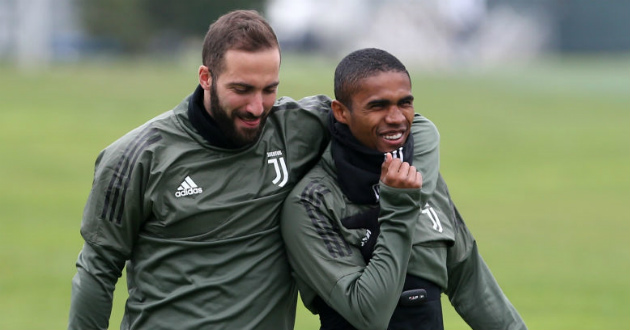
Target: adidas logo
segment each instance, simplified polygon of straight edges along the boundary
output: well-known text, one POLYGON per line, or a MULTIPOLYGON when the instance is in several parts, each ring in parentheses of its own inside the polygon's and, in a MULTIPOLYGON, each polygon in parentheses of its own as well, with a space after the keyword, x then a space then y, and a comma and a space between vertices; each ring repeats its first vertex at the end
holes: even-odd
POLYGON ((189 176, 187 176, 183 182, 180 185, 177 192, 174 193, 177 198, 196 194, 199 194, 203 192, 202 188, 197 186, 189 176))

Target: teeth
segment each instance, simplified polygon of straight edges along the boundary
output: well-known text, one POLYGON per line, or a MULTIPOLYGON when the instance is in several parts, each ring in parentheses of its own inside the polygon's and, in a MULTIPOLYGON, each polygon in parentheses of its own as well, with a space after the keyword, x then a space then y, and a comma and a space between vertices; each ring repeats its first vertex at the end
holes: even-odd
POLYGON ((384 138, 388 140, 395 140, 401 138, 403 134, 402 133, 398 133, 396 134, 388 135, 384 135, 384 138))

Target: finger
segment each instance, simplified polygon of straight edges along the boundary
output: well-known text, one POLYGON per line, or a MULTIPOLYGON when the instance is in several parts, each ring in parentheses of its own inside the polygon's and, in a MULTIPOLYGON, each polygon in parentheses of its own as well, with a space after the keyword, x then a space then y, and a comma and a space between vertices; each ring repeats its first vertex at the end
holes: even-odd
POLYGON ((421 188, 422 186, 422 176, 420 172, 419 173, 415 167, 416 166, 410 166, 409 171, 409 178, 412 183, 412 186, 415 187, 421 188))
POLYGON ((410 165, 408 163, 402 162, 399 158, 394 158, 390 163, 388 167, 387 172, 382 180, 386 185, 393 187, 400 188, 404 188, 408 183, 408 169, 410 165))
POLYGON ((381 173, 380 180, 382 181, 384 179, 388 172, 390 163, 391 163, 393 158, 392 154, 388 152, 388 153, 385 154, 385 159, 381 167, 381 173))
POLYGON ((401 162, 397 164, 394 159, 388 170, 387 176, 382 180, 386 185, 397 188, 422 188, 422 178, 420 174, 415 167, 406 162, 401 162), (398 170, 395 170, 397 165, 400 165, 398 170))
POLYGON ((397 175, 401 169, 401 167, 403 163, 399 158, 394 158, 389 162, 388 167, 388 172, 392 175, 397 175))
POLYGON ((390 162, 393 160, 393 156, 391 152, 389 152, 385 154, 385 161, 389 163, 390 162))
POLYGON ((408 175, 411 179, 415 181, 416 177, 416 174, 419 173, 415 167, 410 165, 408 171, 408 175))
POLYGON ((412 173, 410 170, 411 166, 408 162, 401 162, 400 166, 398 170, 400 178, 405 178, 409 177, 412 173))

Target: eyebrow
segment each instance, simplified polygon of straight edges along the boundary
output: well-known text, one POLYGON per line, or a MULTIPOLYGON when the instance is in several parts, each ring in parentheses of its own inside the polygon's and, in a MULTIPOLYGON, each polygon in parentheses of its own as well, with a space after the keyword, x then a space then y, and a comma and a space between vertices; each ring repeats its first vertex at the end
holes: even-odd
POLYGON ((399 100, 398 102, 407 101, 413 101, 415 99, 413 95, 408 95, 410 96, 407 96, 399 100))
POLYGON ((265 89, 269 88, 276 87, 279 85, 279 81, 277 81, 275 82, 270 84, 265 87, 265 89))
MULTIPOLYGON (((367 106, 376 106, 376 105, 380 106, 389 105, 393 103, 388 99, 375 99, 377 100, 372 100, 367 103, 367 106)), ((396 101, 396 103, 404 102, 408 101, 412 101, 414 100, 414 96, 413 95, 409 95, 407 96, 402 98, 396 101)))
MULTIPOLYGON (((255 87, 256 86, 247 83, 241 82, 233 82, 228 84, 228 87, 242 87, 248 89, 254 89, 255 87)), ((279 85, 279 82, 274 82, 262 88, 262 89, 266 89, 276 87, 279 85)))
POLYGON ((382 106, 391 104, 390 100, 386 99, 375 99, 377 100, 372 100, 367 103, 367 106, 382 106))

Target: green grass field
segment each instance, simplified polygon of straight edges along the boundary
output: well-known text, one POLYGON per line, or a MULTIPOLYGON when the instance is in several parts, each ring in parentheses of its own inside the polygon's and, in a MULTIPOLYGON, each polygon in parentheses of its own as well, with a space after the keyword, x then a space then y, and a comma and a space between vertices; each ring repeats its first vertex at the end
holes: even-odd
MULTIPOLYGON (((412 70, 416 110, 433 120, 441 131, 442 170, 454 199, 479 243, 481 252, 506 293, 532 329, 628 329, 630 322, 630 215, 630 58, 554 59, 526 67, 443 72, 412 70)), ((0 256, 0 330, 65 329, 75 260, 82 244, 79 228, 83 206, 91 184, 94 160, 100 150, 125 132, 175 105, 195 88, 197 64, 138 61, 55 66, 21 74, 6 64, 0 66, 0 256)), ((317 93, 332 94, 332 66, 325 61, 309 61, 285 56, 279 94, 296 98, 317 93)), ((110 328, 118 329, 126 294, 123 282, 118 288, 110 328)), ((468 329, 444 298, 446 329, 468 329)), ((300 306, 296 329, 317 329, 317 319, 300 306)))

